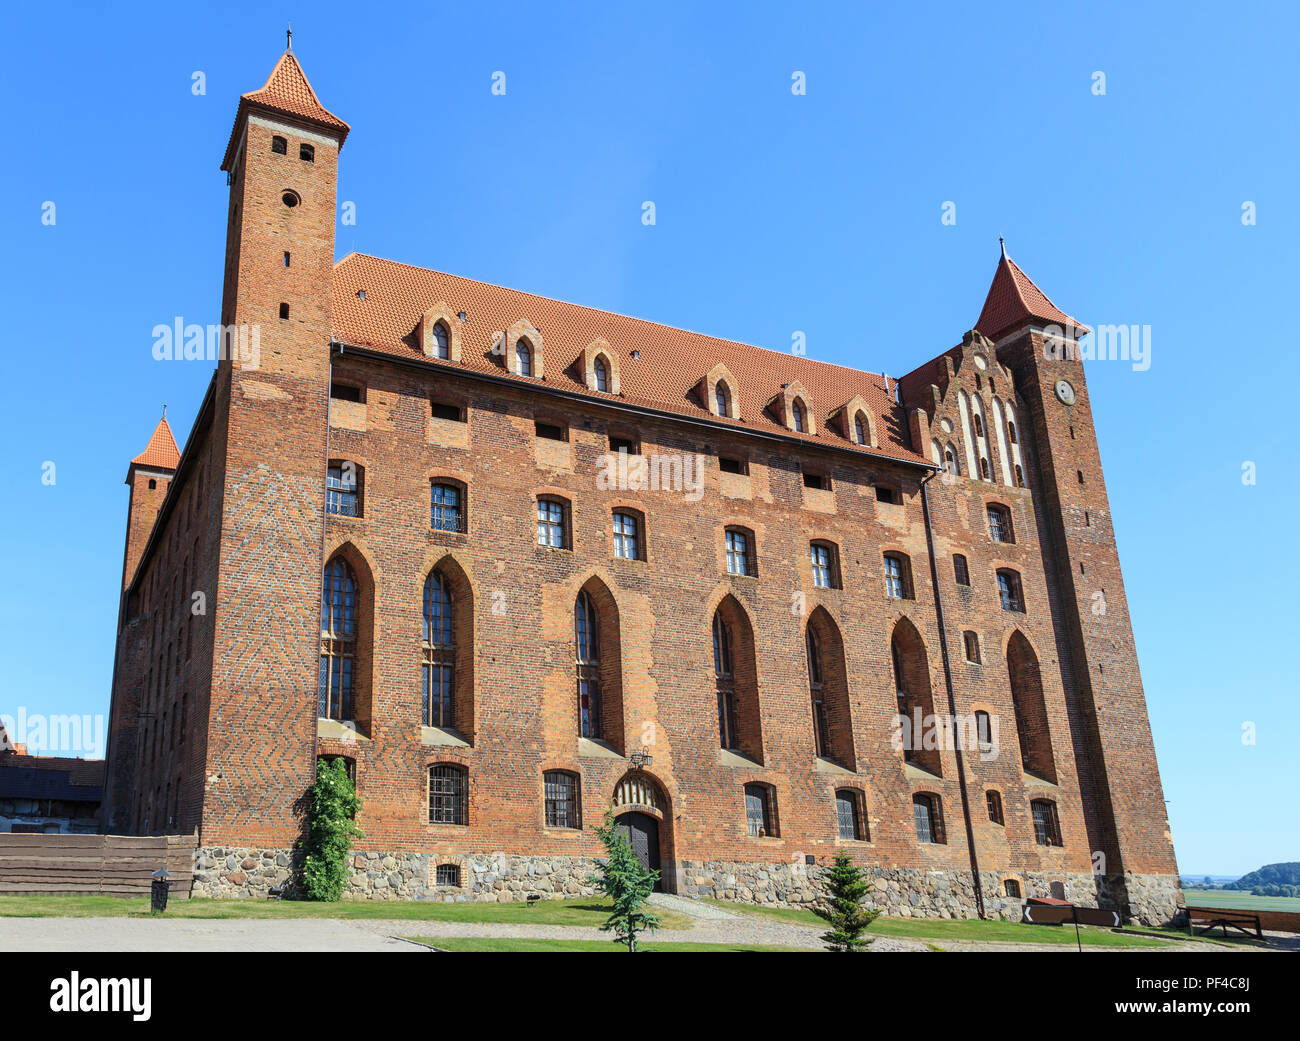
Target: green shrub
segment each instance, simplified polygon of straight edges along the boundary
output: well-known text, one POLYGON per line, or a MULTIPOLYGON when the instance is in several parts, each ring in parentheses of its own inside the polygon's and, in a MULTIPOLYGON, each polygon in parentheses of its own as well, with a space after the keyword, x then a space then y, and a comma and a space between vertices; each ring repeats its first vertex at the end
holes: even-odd
POLYGON ((330 763, 322 759, 317 762, 316 780, 309 792, 310 812, 309 830, 302 873, 304 892, 309 900, 336 902, 342 895, 346 881, 347 860, 352 840, 363 836, 353 819, 361 807, 353 782, 349 779, 344 762, 337 759, 330 763))

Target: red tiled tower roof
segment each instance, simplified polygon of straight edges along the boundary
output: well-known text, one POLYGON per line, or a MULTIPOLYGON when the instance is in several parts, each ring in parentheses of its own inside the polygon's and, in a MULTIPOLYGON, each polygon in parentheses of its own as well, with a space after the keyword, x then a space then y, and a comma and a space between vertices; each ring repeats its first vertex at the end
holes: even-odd
POLYGON ((164 415, 157 425, 145 449, 130 461, 132 466, 142 466, 151 469, 161 469, 176 470, 180 460, 180 452, 169 425, 164 415))
POLYGON ((1064 326, 1080 326, 1077 322, 1059 309, 1016 264, 1003 251, 975 329, 995 341, 1003 334, 1024 323, 1033 321, 1064 326))
POLYGON ((350 129, 349 125, 327 110, 320 102, 292 51, 285 50, 261 89, 241 95, 234 127, 221 167, 224 171, 229 168, 238 143, 240 127, 249 109, 256 109, 319 127, 337 136, 341 147, 350 129))
POLYGON ((536 386, 540 381, 508 372, 492 352, 494 336, 524 318, 541 333, 546 375, 541 385, 597 399, 607 399, 727 425, 855 449, 914 463, 922 458, 909 445, 906 418, 882 376, 789 353, 761 348, 353 252, 334 265, 332 337, 342 344, 487 374, 536 386), (425 311, 441 301, 467 316, 459 330, 463 345, 460 363, 425 358, 413 334, 425 311), (599 339, 606 341, 620 359, 621 387, 618 396, 591 390, 574 364, 587 346, 599 339), (733 377, 743 405, 741 419, 713 416, 693 392, 703 377, 720 361, 733 377), (862 448, 826 427, 827 417, 858 395, 867 403, 878 423, 878 446, 862 448), (798 381, 807 391, 817 415, 817 433, 793 434, 766 407, 787 385, 798 381))

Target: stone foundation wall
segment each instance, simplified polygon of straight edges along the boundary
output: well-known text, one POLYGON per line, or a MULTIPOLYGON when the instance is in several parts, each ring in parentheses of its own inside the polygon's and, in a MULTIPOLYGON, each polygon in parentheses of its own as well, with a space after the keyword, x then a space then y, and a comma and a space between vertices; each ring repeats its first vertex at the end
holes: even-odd
MULTIPOLYGON (((532 894, 557 898, 595 895, 589 880, 597 868, 592 858, 511 856, 498 853, 451 857, 417 853, 354 852, 350 854, 345 899, 503 902, 522 901, 532 894), (461 885, 436 885, 438 865, 457 866, 461 885)), ((1183 899, 1176 876, 1108 876, 981 872, 986 916, 1019 921, 1025 897, 1050 897, 1050 882, 1063 881, 1068 899, 1082 905, 1124 908, 1142 925, 1163 925, 1172 920, 1183 899), (1022 898, 1006 898, 1003 883, 1008 876, 1020 880, 1022 898)), ((763 864, 717 861, 684 861, 665 866, 665 886, 683 896, 789 906, 805 906, 821 898, 826 867, 783 863, 763 864)), ((283 849, 204 847, 196 849, 192 896, 214 898, 266 897, 270 889, 287 886, 291 896, 300 865, 300 853, 283 849)), ((936 872, 898 868, 868 869, 875 890, 867 902, 889 916, 957 919, 977 917, 972 875, 966 871, 936 872)))

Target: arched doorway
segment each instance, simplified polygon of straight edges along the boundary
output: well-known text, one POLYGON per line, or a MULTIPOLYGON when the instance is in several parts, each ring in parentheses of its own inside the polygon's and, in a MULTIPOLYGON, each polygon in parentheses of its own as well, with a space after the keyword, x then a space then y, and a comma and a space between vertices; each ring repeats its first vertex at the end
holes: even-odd
POLYGON ((660 871, 655 891, 674 892, 676 887, 671 837, 671 820, 667 797, 658 783, 645 772, 636 771, 625 775, 615 787, 612 802, 618 829, 629 842, 643 869, 660 871))

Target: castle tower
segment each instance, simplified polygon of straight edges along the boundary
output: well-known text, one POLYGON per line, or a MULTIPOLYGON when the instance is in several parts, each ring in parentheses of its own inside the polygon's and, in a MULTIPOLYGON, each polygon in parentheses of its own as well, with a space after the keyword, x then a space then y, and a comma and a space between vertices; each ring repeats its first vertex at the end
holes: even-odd
POLYGON ((244 346, 219 362, 214 425, 217 471, 225 475, 222 507, 203 821, 203 842, 219 842, 237 835, 241 841, 286 846, 296 837, 293 803, 314 777, 321 557, 330 361, 331 296, 338 154, 350 128, 322 106, 291 49, 284 51, 261 89, 242 95, 222 165, 231 185, 222 320, 244 346), (275 753, 264 755, 266 732, 278 733, 275 753))
POLYGON ((130 489, 122 584, 125 589, 133 576, 180 460, 180 453, 164 412, 144 450, 131 460, 125 480, 130 489))
POLYGON ((1049 586, 1055 581, 1053 606, 1088 834, 1102 901, 1150 919, 1169 917, 1180 898, 1177 871, 1118 556, 1078 337, 1089 331, 1064 314, 1003 252, 976 328, 995 343, 999 360, 1014 373, 1023 425, 1030 433, 1031 459, 1043 500, 1039 509, 1044 525, 1044 563, 1049 586))

